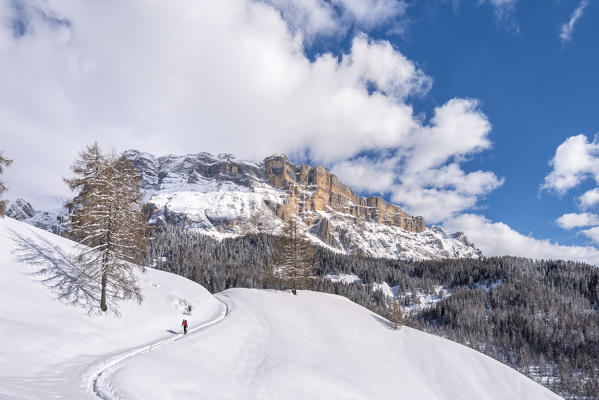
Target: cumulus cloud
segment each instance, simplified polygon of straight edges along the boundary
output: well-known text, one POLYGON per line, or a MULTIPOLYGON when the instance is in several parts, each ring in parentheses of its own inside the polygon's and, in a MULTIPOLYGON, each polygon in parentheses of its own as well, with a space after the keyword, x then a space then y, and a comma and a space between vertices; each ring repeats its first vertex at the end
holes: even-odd
MULTIPOLYGON (((545 178, 544 184, 540 187, 543 189, 554 190, 562 194, 575 187, 585 180, 592 177, 599 184, 599 138, 595 137, 590 143, 585 135, 580 134, 568 138, 561 144, 557 148, 554 156, 550 162, 552 170, 545 178)), ((592 198, 590 194, 588 200, 592 198)))
POLYGON ((318 36, 330 36, 344 34, 352 27, 362 30, 369 30, 379 26, 390 25, 391 27, 400 23, 400 19, 406 15, 407 3, 401 0, 262 0, 280 10, 283 17, 293 29, 302 32, 309 42, 318 36))
MULTIPOLYGON (((68 166, 83 146, 97 139, 105 148, 136 148, 158 154, 206 151, 215 153, 230 152, 242 157, 257 160, 278 151, 336 168, 343 180, 351 173, 373 178, 361 187, 381 193, 392 193, 393 199, 435 221, 476 204, 478 198, 502 183, 492 172, 479 171, 467 174, 459 167, 462 160, 491 146, 487 135, 492 127, 474 99, 453 99, 438 107, 429 122, 414 113, 409 99, 428 94, 433 80, 387 41, 375 41, 362 33, 355 36, 347 53, 336 55, 326 52, 311 60, 305 56, 303 31, 291 29, 282 12, 266 2, 243 0, 216 2, 185 0, 148 5, 140 1, 107 2, 50 0, 42 3, 2 3, 0 31, 0 113, 4 151, 15 161, 7 177, 11 197, 24 196, 43 208, 42 200, 68 195, 60 176, 69 175, 68 166), (358 158, 367 152, 379 160, 373 164, 358 158), (14 32, 15 21, 25 21, 22 31, 14 32), (446 210, 429 217, 428 207, 446 210)), ((367 25, 377 20, 368 16, 397 6, 398 2, 372 0, 368 10, 358 2, 338 0, 339 6, 358 23, 367 25)))
POLYGON ((475 206, 480 198, 501 185, 503 181, 492 172, 486 171, 465 172, 460 165, 465 158, 490 148, 491 144, 488 135, 491 129, 491 125, 485 115, 481 112, 477 101, 466 99, 453 99, 437 109, 428 124, 419 126, 398 144, 395 152, 381 152, 374 158, 361 158, 334 165, 333 169, 342 180, 354 183, 360 190, 391 194, 391 199, 400 204, 410 213, 425 216, 429 222, 439 222, 475 206), (377 179, 360 180, 357 176, 381 177, 377 179), (393 170, 393 177, 388 173, 393 170))
POLYGON ((590 226, 599 225, 599 216, 595 214, 589 213, 569 213, 563 215, 556 220, 557 224, 561 227, 568 230, 573 228, 590 226))
POLYGON ((587 191, 582 195, 578 198, 578 203, 582 209, 587 209, 592 207, 599 203, 599 188, 595 188, 587 191))
MULTIPOLYGON (((514 255, 539 259, 565 259, 585 262, 599 265, 599 250, 591 246, 566 246, 547 240, 524 235, 514 230, 504 223, 500 222, 493 222, 480 215, 472 214, 463 214, 456 218, 444 222, 443 227, 451 231, 462 231, 488 256, 514 255)), ((594 230, 599 228, 595 228, 587 236, 595 235, 594 230)))
POLYGON ((331 171, 339 176, 341 180, 355 190, 371 193, 387 194, 393 186, 395 179, 395 158, 373 160, 367 157, 358 157, 357 159, 342 161, 333 165, 331 171))
MULTIPOLYGON (((567 138, 557 149, 550 163, 552 170, 545 178, 542 189, 553 190, 561 195, 577 187, 587 180, 593 180, 595 184, 599 184, 599 137, 597 136, 591 141, 583 134, 567 138)), ((571 229, 591 226, 593 228, 578 231, 595 242, 599 243, 599 216, 593 213, 584 212, 582 213, 567 213, 556 219, 557 225, 565 229, 571 229)), ((594 188, 586 191, 574 201, 583 210, 588 210, 599 203, 599 188, 594 188)))
POLYGON ((97 139, 104 148, 135 148, 153 153, 230 152, 255 161, 273 153, 283 152, 330 166, 344 180, 359 190, 386 193, 412 213, 424 215, 429 222, 448 221, 446 226, 465 231, 488 254, 505 254, 597 260, 595 251, 585 247, 565 247, 523 236, 501 223, 493 223, 480 216, 457 215, 476 206, 479 200, 504 182, 491 171, 466 171, 461 163, 492 146, 488 136, 492 126, 474 99, 453 99, 437 107, 430 119, 414 113, 410 99, 428 94, 433 80, 387 41, 376 41, 363 34, 352 37, 350 48, 342 55, 324 52, 311 61, 305 54, 305 35, 327 35, 345 24, 365 27, 384 22, 385 15, 402 16, 402 2, 388 0, 287 2, 297 8, 312 7, 310 16, 297 20, 273 1, 229 0, 225 2, 186 0, 147 3, 140 1, 22 1, 0 2, 0 109, 2 149, 15 162, 6 174, 11 197, 24 196, 40 208, 69 193, 61 178, 69 174, 68 167, 82 147, 97 139), (327 6, 338 4, 332 15, 327 6), (498 233, 504 242, 492 237, 498 233))
POLYGON ((596 243, 599 243, 599 227, 594 227, 586 230, 582 230, 581 233, 585 235, 585 236, 589 238, 596 243))
POLYGON ((566 43, 571 41, 575 25, 579 19, 583 16, 585 9, 588 6, 589 2, 588 0, 581 0, 579 4, 573 12, 570 17, 569 21, 565 23, 561 27, 559 37, 562 43, 566 43))

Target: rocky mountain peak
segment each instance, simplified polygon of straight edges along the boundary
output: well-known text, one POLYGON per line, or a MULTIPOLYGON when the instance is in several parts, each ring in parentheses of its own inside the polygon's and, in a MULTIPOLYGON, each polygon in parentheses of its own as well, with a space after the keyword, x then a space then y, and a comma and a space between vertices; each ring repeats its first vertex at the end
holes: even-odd
POLYGON ((17 220, 22 221, 32 217, 36 214, 36 212, 30 203, 23 199, 20 198, 11 203, 6 211, 7 216, 17 220))
POLYGON ((208 153, 158 156, 129 149, 125 154, 142 174, 146 198, 152 209, 150 223, 174 223, 217 237, 224 237, 262 232, 277 233, 285 221, 293 217, 298 218, 314 242, 347 253, 396 258, 477 257, 481 252, 461 237, 453 237, 436 228, 427 231, 424 217, 409 215, 399 207, 375 196, 365 197, 356 194, 336 176, 321 166, 295 165, 283 154, 272 155, 257 163, 236 158, 230 154, 212 155, 208 153))

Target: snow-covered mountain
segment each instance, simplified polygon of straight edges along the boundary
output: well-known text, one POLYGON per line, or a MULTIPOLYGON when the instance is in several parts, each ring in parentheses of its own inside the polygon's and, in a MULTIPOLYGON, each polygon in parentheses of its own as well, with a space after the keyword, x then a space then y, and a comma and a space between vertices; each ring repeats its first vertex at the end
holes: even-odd
POLYGON ((41 229, 54 233, 59 233, 67 228, 62 224, 68 211, 64 208, 60 208, 49 210, 39 211, 41 210, 35 210, 31 204, 25 200, 19 198, 10 204, 6 212, 6 215, 14 219, 25 222, 41 229))
POLYGON ((385 319, 340 296, 304 291, 295 296, 285 292, 266 290, 231 289, 213 296, 198 284, 175 275, 150 269, 138 275, 145 299, 143 303, 125 302, 118 305, 119 314, 98 315, 96 302, 87 302, 84 293, 64 293, 60 284, 72 272, 68 257, 79 245, 11 218, 0 219, 0 367, 0 398, 13 399, 222 399, 376 399, 387 398, 410 399, 559 399, 561 398, 512 369, 478 352, 453 342, 406 327, 392 331, 385 319), (183 316, 190 321, 190 334, 181 335, 179 325, 183 316), (186 315, 187 305, 192 305, 191 315, 186 315))
POLYGON ((10 217, 20 221, 25 220, 34 216, 36 212, 30 203, 23 199, 20 198, 9 204, 9 206, 6 211, 6 215, 10 217))
POLYGON ((448 234, 438 227, 426 227, 424 218, 410 216, 398 207, 379 197, 363 197, 356 194, 323 167, 294 166, 285 155, 274 155, 258 163, 237 159, 228 153, 216 156, 206 153, 178 156, 171 155, 160 157, 130 149, 125 154, 134 164, 143 176, 143 186, 146 192, 146 200, 152 207, 150 221, 174 223, 219 238, 261 232, 278 234, 286 219, 298 215, 311 240, 316 243, 340 252, 390 258, 415 259, 478 257, 482 254, 462 233, 448 234))

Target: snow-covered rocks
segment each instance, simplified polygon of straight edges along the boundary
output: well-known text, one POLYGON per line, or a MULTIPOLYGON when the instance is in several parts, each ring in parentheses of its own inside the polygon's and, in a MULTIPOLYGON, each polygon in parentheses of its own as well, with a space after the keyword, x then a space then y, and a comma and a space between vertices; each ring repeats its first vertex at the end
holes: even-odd
POLYGON ((425 228, 423 218, 409 216, 398 207, 376 197, 361 198, 322 167, 295 166, 283 155, 268 157, 261 163, 240 160, 228 154, 215 156, 207 153, 178 156, 172 155, 159 157, 129 149, 125 154, 142 174, 146 201, 153 207, 150 223, 174 223, 217 238, 236 236, 251 233, 279 233, 284 221, 292 215, 299 216, 302 225, 314 243, 345 253, 400 259, 426 259, 478 257, 482 254, 462 233, 448 235, 438 227, 425 228))
POLYGON ((30 203, 23 199, 18 199, 10 204, 6 212, 7 216, 17 220, 22 221, 39 228, 54 233, 58 233, 65 230, 64 222, 67 211, 64 207, 48 210, 40 211, 34 209, 30 203))
POLYGON ((6 216, 7 216, 20 221, 25 220, 34 216, 36 212, 30 203, 23 199, 20 198, 11 203, 6 211, 6 216))
POLYGON ((345 284, 360 283, 361 281, 359 277, 357 275, 353 274, 335 273, 337 274, 328 274, 324 276, 324 279, 327 279, 335 283, 340 282, 345 284))

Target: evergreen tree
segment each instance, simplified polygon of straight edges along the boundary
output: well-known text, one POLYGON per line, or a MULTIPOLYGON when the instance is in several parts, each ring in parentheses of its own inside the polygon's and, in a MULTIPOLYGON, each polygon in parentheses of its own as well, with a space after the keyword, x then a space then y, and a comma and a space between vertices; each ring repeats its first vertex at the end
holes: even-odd
POLYGON ((402 310, 400 304, 399 300, 393 300, 388 312, 388 318, 390 322, 393 329, 398 329, 404 323, 404 319, 402 310))
MULTIPOLYGON (((3 152, 0 152, 0 174, 1 176, 4 171, 4 166, 9 166, 12 162, 13 161, 8 159, 4 156, 3 152)), ((0 200, 0 218, 4 216, 5 215, 6 207, 6 200, 0 200)), ((0 195, 5 192, 7 188, 4 183, 0 180, 0 195)))
POLYGON ((285 225, 282 234, 276 238, 273 244, 274 260, 274 274, 290 282, 292 293, 296 296, 298 287, 304 284, 306 279, 311 275, 316 266, 315 259, 315 253, 313 245, 308 241, 303 231, 299 226, 296 219, 290 218, 285 225))
POLYGON ((140 265, 146 252, 146 225, 142 207, 141 177, 137 173, 132 163, 123 157, 112 156, 104 157, 96 143, 85 149, 72 167, 75 177, 65 180, 71 189, 78 192, 77 196, 68 204, 71 229, 70 236, 86 246, 78 256, 76 261, 80 267, 79 279, 86 280, 99 284, 101 292, 100 305, 102 311, 106 311, 108 298, 121 299, 133 298, 140 302, 142 298, 140 289, 136 283, 134 268, 140 265))

